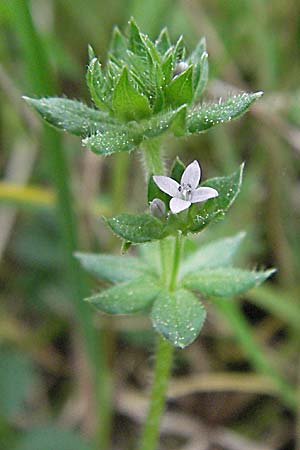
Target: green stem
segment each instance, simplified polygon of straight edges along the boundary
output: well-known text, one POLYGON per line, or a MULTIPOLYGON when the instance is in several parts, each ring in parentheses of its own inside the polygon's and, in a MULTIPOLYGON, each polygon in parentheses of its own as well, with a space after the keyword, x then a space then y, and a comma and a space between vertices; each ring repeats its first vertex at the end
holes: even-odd
POLYGON ((165 405, 166 392, 171 371, 174 349, 172 345, 159 335, 156 353, 156 362, 153 385, 150 400, 150 405, 142 438, 139 450, 156 450, 159 438, 159 427, 162 415, 164 411, 165 405))
MULTIPOLYGON (((156 353, 156 361, 153 384, 151 394, 149 408, 139 450, 155 450, 158 445, 160 430, 160 423, 164 411, 166 398, 166 392, 171 371, 174 349, 172 345, 159 335, 156 353)), ((161 270, 161 278, 166 289, 171 290, 175 288, 180 261, 181 251, 181 235, 178 234, 175 241, 174 254, 170 250, 170 243, 173 242, 169 239, 164 239, 160 241, 161 270), (171 266, 171 277, 168 276, 169 269, 171 266), (169 259, 173 257, 173 262, 169 259)), ((148 174, 164 174, 164 169, 160 153, 160 140, 152 140, 146 142, 143 146, 143 152, 145 164, 148 174)))
POLYGON ((182 236, 181 232, 178 232, 177 237, 176 235, 175 241, 173 259, 173 264, 170 281, 169 287, 170 291, 174 290, 176 286, 177 276, 180 264, 182 240, 182 236))
MULTIPOLYGON (((108 439, 105 427, 109 410, 107 396, 106 382, 108 378, 107 370, 101 344, 98 339, 97 333, 91 323, 91 310, 82 300, 87 290, 86 282, 79 265, 73 255, 74 251, 78 248, 77 241, 77 231, 73 208, 73 200, 70 192, 68 164, 59 134, 49 127, 45 125, 43 137, 43 146, 46 151, 53 184, 55 188, 57 201, 57 211, 60 224, 61 235, 65 253, 65 261, 66 271, 74 302, 74 311, 77 323, 83 336, 86 350, 93 370, 93 378, 97 384, 96 389, 98 400, 99 429, 98 438, 95 447, 103 449, 108 449, 108 439)), ((24 65, 27 78, 27 93, 46 96, 52 94, 55 90, 55 83, 44 46, 35 27, 30 13, 29 2, 25 0, 15 0, 10 2, 12 21, 19 39, 24 60, 24 65)))
POLYGON ((145 141, 142 146, 144 160, 147 171, 147 176, 152 175, 159 175, 164 173, 164 167, 161 155, 161 150, 160 139, 156 138, 158 139, 153 139, 145 141))

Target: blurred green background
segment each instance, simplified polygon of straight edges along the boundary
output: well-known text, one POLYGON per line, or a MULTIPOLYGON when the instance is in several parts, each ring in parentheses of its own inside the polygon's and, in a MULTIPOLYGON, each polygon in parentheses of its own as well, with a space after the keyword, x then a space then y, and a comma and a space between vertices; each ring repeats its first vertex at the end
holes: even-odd
POLYGON ((125 211, 143 211, 146 205, 146 191, 138 153, 103 159, 80 147, 80 140, 57 132, 42 123, 22 101, 21 96, 64 95, 89 102, 85 79, 88 43, 92 45, 103 62, 114 24, 124 30, 130 16, 134 16, 142 30, 154 38, 166 24, 174 40, 182 33, 188 48, 192 49, 201 36, 206 36, 210 63, 210 81, 204 100, 226 96, 238 90, 254 91, 263 90, 266 94, 247 114, 234 123, 217 128, 204 135, 182 140, 167 139, 164 144, 167 165, 178 153, 186 164, 196 158, 201 162, 204 178, 231 173, 243 160, 247 163, 242 192, 225 221, 213 226, 199 238, 204 241, 246 230, 247 236, 239 256, 246 267, 278 267, 277 275, 263 286, 250 292, 238 302, 235 314, 221 316, 209 304, 207 322, 198 340, 184 352, 177 352, 161 443, 161 450, 281 450, 300 449, 300 301, 299 282, 300 256, 300 100, 299 77, 300 8, 298 0, 190 0, 186 1, 158 0, 3 0, 0 4, 0 171, 0 281, 1 285, 0 346, 0 450, 130 450, 134 448, 144 415, 153 362, 154 339, 148 321, 143 318, 109 318, 95 315, 80 299, 97 288, 97 283, 83 273, 72 256, 74 250, 120 252, 120 243, 111 236, 101 221, 101 215, 125 211))

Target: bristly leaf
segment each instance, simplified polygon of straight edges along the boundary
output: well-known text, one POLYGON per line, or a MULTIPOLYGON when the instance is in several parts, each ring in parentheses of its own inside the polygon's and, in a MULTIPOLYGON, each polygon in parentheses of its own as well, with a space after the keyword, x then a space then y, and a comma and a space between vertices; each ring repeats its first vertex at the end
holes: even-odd
POLYGON ((106 130, 97 132, 82 140, 82 144, 87 147, 91 148, 92 151, 98 154, 105 155, 110 155, 116 152, 131 151, 137 146, 140 142, 141 137, 132 130, 130 135, 128 132, 128 129, 122 123, 118 127, 114 126, 108 126, 106 130))
POLYGON ((155 299, 159 293, 160 289, 154 282, 152 278, 148 277, 141 277, 124 283, 119 284, 108 289, 101 291, 100 293, 85 299, 88 302, 92 304, 101 311, 111 314, 131 314, 136 312, 145 311, 155 299))
POLYGON ((171 46, 171 42, 169 36, 167 28, 163 28, 155 43, 155 45, 157 49, 162 56, 166 53, 171 46))
POLYGON ((232 260, 245 236, 245 232, 241 232, 233 236, 219 239, 208 244, 202 246, 186 258, 181 265, 180 270, 180 277, 200 270, 201 269, 210 269, 223 266, 227 267, 231 265, 232 260))
POLYGON ((83 268, 100 279, 113 283, 118 283, 131 280, 140 277, 144 273, 149 273, 147 266, 143 264, 141 260, 135 257, 110 255, 106 254, 97 254, 76 252, 75 255, 80 262, 83 268))
POLYGON ((184 287, 197 291, 206 296, 223 297, 231 297, 247 291, 252 288, 256 287, 272 275, 276 271, 272 269, 265 271, 250 271, 233 268, 229 268, 221 267, 223 268, 207 269, 201 269, 198 273, 187 274, 182 281, 184 287))
POLYGON ((135 120, 142 119, 149 116, 152 112, 147 99, 144 95, 139 93, 130 83, 128 76, 128 72, 126 67, 124 67, 117 83, 114 90, 112 101, 112 105, 115 115, 120 118, 124 120, 135 120))
POLYGON ((168 103, 173 107, 177 107, 184 104, 190 104, 193 98, 193 89, 192 80, 193 70, 193 66, 191 66, 179 75, 174 78, 171 83, 167 86, 166 91, 166 98, 168 103))
POLYGON ((205 186, 213 188, 217 190, 219 194, 218 197, 208 200, 198 209, 198 205, 193 205, 190 212, 193 222, 188 228, 188 231, 193 232, 199 232, 211 222, 223 217, 236 198, 240 190, 242 179, 244 164, 242 164, 238 170, 229 176, 213 178, 206 181, 201 186, 205 187, 205 186))
POLYGON ((105 112, 93 109, 78 101, 57 97, 36 99, 25 97, 22 98, 30 105, 50 124, 56 127, 72 134, 84 137, 98 130, 105 130, 107 126, 112 126, 117 122, 105 112))
POLYGON ((123 35, 117 26, 115 26, 113 30, 113 32, 109 48, 109 52, 114 57, 118 59, 123 59, 127 49, 127 44, 128 46, 127 40, 123 35))
POLYGON ((174 292, 161 291, 155 301, 151 313, 151 318, 154 328, 167 339, 176 347, 180 348, 184 348, 195 340, 199 333, 203 325, 206 316, 206 312, 203 306, 195 296, 187 290, 182 289, 174 292))
POLYGON ((172 51, 173 57, 173 62, 175 68, 176 63, 183 61, 185 57, 186 50, 184 44, 183 36, 181 35, 177 41, 174 48, 173 53, 172 51))
POLYGON ((131 17, 129 24, 129 50, 135 54, 139 56, 146 57, 148 52, 143 41, 140 31, 134 19, 132 18, 131 17))
POLYGON ((176 110, 161 114, 157 114, 149 119, 141 121, 140 124, 133 122, 126 124, 120 123, 116 126, 106 126, 103 130, 90 135, 83 140, 83 145, 91 148, 96 154, 109 155, 117 152, 128 151, 132 151, 146 139, 149 139, 157 137, 168 131, 172 131, 178 134, 183 130, 184 124, 184 120, 186 116, 186 110, 184 105, 176 110))
POLYGON ((246 93, 234 96, 225 101, 217 103, 198 106, 189 113, 187 117, 187 129, 189 133, 199 133, 215 126, 232 120, 238 117, 248 110, 251 105, 259 98, 262 96, 262 92, 250 94, 246 93))
POLYGON ((187 111, 187 107, 188 106, 184 105, 179 108, 178 109, 175 113, 173 117, 170 125, 170 129, 174 135, 178 137, 183 136, 186 134, 186 123, 187 111))
POLYGON ((208 56, 206 50, 206 42, 205 38, 201 38, 197 45, 195 49, 192 53, 189 59, 189 63, 194 65, 193 76, 194 102, 198 99, 202 93, 205 87, 208 80, 208 56))
POLYGON ((126 214, 120 214, 120 215, 110 218, 105 219, 106 222, 115 234, 127 241, 137 244, 148 242, 161 239, 164 237, 164 226, 161 221, 154 217, 149 214, 138 214, 134 215, 126 214))
POLYGON ((100 62, 95 56, 90 62, 87 72, 86 77, 87 85, 89 89, 92 99, 95 105, 100 109, 107 111, 111 111, 107 97, 107 91, 108 87, 107 85, 107 81, 102 71, 100 62))
POLYGON ((89 44, 88 47, 88 53, 89 61, 90 61, 94 58, 96 57, 93 47, 89 44))

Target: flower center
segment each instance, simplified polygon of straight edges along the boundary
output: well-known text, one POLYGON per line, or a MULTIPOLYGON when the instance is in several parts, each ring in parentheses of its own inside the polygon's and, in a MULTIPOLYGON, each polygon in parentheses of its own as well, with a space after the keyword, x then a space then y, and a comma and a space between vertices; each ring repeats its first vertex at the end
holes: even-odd
POLYGON ((178 187, 178 191, 179 191, 183 200, 190 201, 192 192, 192 188, 190 184, 183 184, 178 187))

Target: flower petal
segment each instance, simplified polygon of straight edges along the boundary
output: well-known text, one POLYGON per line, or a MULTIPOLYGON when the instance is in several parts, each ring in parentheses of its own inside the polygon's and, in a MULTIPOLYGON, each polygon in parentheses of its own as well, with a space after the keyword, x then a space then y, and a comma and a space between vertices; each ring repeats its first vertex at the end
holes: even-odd
POLYGON ((178 198, 172 198, 170 201, 170 209, 173 214, 176 214, 190 207, 191 203, 192 202, 188 201, 178 198))
POLYGON ((198 161, 194 160, 192 163, 187 166, 182 176, 181 180, 181 184, 190 184, 190 185, 192 189, 196 189, 198 186, 200 181, 201 173, 201 169, 199 165, 198 161))
POLYGON ((173 197, 175 197, 179 195, 179 190, 178 192, 179 185, 177 182, 169 177, 163 176, 153 176, 154 181, 161 191, 162 191, 173 197))
POLYGON ((219 195, 217 190, 213 189, 215 188, 205 187, 199 187, 199 188, 193 191, 191 197, 191 201, 192 203, 203 202, 211 198, 217 197, 219 195))

